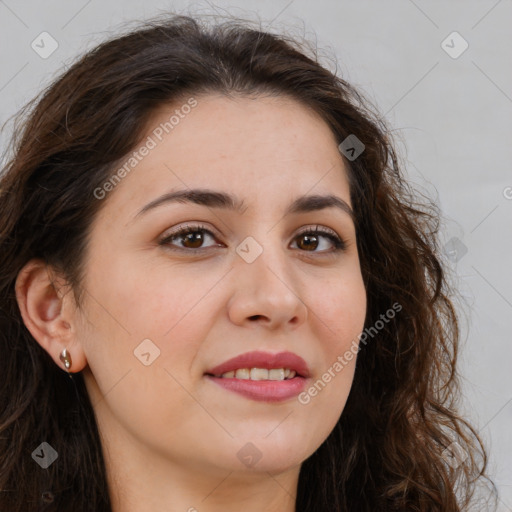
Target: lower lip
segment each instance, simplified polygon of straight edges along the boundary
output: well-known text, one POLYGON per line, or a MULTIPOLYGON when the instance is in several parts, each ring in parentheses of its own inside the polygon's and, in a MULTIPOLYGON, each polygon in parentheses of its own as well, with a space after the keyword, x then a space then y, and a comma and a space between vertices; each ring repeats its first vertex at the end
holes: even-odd
POLYGON ((227 378, 221 378, 208 375, 207 377, 214 382, 225 389, 239 394, 253 400, 269 402, 277 402, 286 400, 294 397, 298 395, 304 390, 306 383, 306 379, 302 377, 295 377, 291 379, 279 381, 262 380, 260 381, 247 379, 227 378))

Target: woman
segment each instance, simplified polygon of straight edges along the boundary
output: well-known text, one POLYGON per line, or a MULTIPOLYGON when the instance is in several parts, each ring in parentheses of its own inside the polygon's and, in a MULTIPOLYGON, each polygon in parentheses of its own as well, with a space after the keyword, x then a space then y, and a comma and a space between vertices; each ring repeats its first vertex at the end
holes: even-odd
POLYGON ((386 128, 350 85, 324 68, 297 43, 232 21, 209 29, 191 17, 174 16, 99 45, 68 70, 44 93, 14 136, 14 152, 1 177, 1 268, 0 367, 2 378, 0 425, 1 434, 0 509, 12 511, 229 511, 459 511, 468 508, 477 482, 485 479, 486 453, 476 431, 456 412, 458 323, 437 249, 438 213, 434 204, 420 205, 403 179, 386 128))

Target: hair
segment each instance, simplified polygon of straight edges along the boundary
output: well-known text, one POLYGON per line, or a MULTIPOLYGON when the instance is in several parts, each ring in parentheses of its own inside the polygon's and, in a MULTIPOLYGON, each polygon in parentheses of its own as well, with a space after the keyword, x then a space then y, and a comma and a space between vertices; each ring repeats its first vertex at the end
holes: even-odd
POLYGON ((82 299, 86 257, 92 222, 109 199, 97 200, 93 192, 110 177, 114 168, 140 142, 153 115, 163 106, 194 95, 222 94, 228 97, 270 96, 290 98, 318 113, 335 135, 338 145, 352 134, 364 144, 364 151, 354 160, 345 159, 356 222, 357 245, 367 297, 366 330, 397 303, 402 307, 359 351, 351 392, 338 422, 326 440, 301 466, 295 507, 299 512, 394 511, 463 511, 473 502, 479 482, 485 481, 490 495, 496 490, 486 473, 488 455, 476 429, 458 413, 460 390, 456 366, 460 331, 451 286, 438 251, 439 209, 433 201, 421 201, 402 175, 402 164, 385 123, 359 91, 321 63, 317 53, 304 41, 282 34, 272 34, 234 18, 210 26, 196 17, 173 14, 149 21, 88 51, 18 113, 11 144, 12 155, 5 161, 0 179, 0 507, 11 512, 44 511, 111 511, 106 469, 94 412, 80 372, 70 379, 31 335, 22 320, 15 293, 15 281, 23 265, 36 257, 64 275, 79 307, 82 299), (48 443, 58 452, 58 461, 43 470, 30 456, 42 441, 48 443), (446 454, 458 452, 457 464, 451 464, 446 454))

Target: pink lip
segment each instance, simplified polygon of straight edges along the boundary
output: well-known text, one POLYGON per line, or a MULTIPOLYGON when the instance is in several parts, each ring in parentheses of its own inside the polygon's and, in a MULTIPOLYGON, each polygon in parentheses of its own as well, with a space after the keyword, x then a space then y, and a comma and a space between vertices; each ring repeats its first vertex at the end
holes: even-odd
POLYGON ((225 389, 242 395, 253 400, 269 402, 275 402, 285 400, 298 395, 305 389, 306 381, 310 374, 307 364, 302 358, 290 352, 283 352, 276 354, 256 351, 243 354, 227 361, 206 372, 206 377, 225 389), (228 378, 220 378, 221 374, 243 368, 279 368, 288 368, 296 371, 297 375, 293 378, 282 381, 272 381, 268 380, 254 381, 246 379, 228 378))

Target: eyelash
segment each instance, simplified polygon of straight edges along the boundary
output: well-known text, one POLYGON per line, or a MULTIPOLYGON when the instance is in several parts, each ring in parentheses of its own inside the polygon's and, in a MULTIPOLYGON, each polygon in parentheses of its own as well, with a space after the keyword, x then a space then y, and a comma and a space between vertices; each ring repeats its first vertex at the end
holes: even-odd
MULTIPOLYGON (((189 252, 200 252, 211 248, 215 246, 196 248, 198 249, 189 248, 171 247, 170 242, 173 240, 191 233, 202 232, 206 233, 212 236, 212 238, 216 238, 214 233, 201 224, 195 225, 186 225, 169 234, 159 241, 159 245, 167 246, 167 249, 174 251, 189 252)), ((314 229, 310 228, 307 228, 298 233, 294 239, 294 241, 301 236, 308 235, 316 235, 320 234, 330 240, 334 245, 334 249, 325 251, 308 251, 304 250, 300 252, 307 252, 322 254, 331 254, 346 250, 346 241, 338 236, 335 232, 327 228, 324 228, 317 225, 314 229)))

